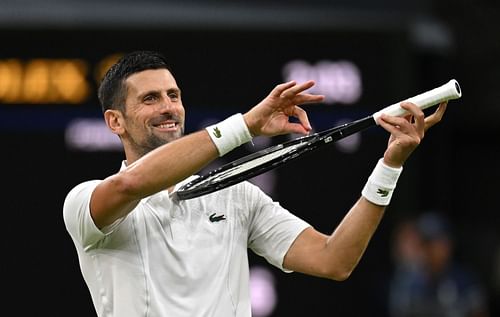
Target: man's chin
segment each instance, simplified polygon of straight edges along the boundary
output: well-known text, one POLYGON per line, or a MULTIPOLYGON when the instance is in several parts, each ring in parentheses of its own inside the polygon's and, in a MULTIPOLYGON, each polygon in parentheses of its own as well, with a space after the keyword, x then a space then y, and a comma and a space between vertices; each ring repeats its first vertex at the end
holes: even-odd
POLYGON ((176 132, 170 132, 166 134, 161 136, 161 139, 165 141, 165 143, 168 143, 176 140, 182 137, 183 135, 183 133, 179 131, 174 131, 176 132))

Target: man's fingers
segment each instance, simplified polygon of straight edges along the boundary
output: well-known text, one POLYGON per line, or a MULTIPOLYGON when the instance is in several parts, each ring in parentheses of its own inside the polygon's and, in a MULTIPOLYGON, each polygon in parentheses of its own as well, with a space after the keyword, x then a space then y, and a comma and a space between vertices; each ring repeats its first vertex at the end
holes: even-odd
POLYGON ((325 96, 321 95, 302 93, 316 84, 312 79, 303 83, 299 84, 298 85, 295 81, 291 81, 277 85, 272 91, 270 95, 275 98, 288 99, 288 101, 295 105, 307 103, 315 103, 322 102, 325 96))
MULTIPOLYGON (((391 116, 382 114, 379 121, 379 125, 396 137, 403 134, 409 135, 413 135, 421 139, 424 135, 424 123, 423 114, 417 106, 418 111, 414 111, 417 109, 411 109, 415 114, 411 113, 404 117, 391 116), (410 121, 414 118, 414 122, 410 121)), ((408 106, 404 106, 405 110, 409 111, 410 109, 406 109, 408 106)))
POLYGON ((414 104, 412 103, 407 102, 403 102, 400 106, 411 114, 410 120, 413 119, 413 122, 410 121, 415 127, 420 136, 423 137, 424 130, 425 126, 425 116, 422 110, 414 104))
POLYGON ((275 97, 279 97, 288 89, 296 85, 297 84, 295 80, 294 82, 293 80, 285 83, 283 83, 278 85, 272 90, 271 95, 275 97))
POLYGON ((289 98, 293 98, 298 95, 302 92, 312 87, 315 83, 312 79, 301 84, 288 87, 283 91, 282 92, 280 96, 282 97, 289 98))
POLYGON ((308 132, 311 130, 312 130, 306 111, 299 107, 300 106, 295 106, 293 110, 293 116, 299 119, 300 122, 304 129, 308 132))
POLYGON ((447 101, 440 103, 439 105, 434 113, 429 116, 425 118, 425 131, 426 131, 431 127, 440 122, 447 108, 447 101))
POLYGON ((405 118, 390 116, 383 114, 382 114, 379 121, 379 125, 392 134, 396 134, 401 133, 400 129, 402 125, 409 124, 409 123, 405 118))
POLYGON ((323 95, 303 94, 299 94, 293 99, 293 103, 298 105, 302 104, 315 103, 319 103, 323 101, 324 101, 325 96, 323 95))

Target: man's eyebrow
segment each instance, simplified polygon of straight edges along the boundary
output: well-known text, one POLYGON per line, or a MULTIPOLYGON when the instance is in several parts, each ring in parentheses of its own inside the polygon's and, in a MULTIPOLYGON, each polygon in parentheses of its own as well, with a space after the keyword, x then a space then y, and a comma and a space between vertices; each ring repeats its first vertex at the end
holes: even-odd
POLYGON ((181 89, 177 87, 175 87, 167 89, 167 93, 174 93, 181 94, 181 89))
MULTIPOLYGON (((140 100, 144 98, 145 96, 149 95, 153 95, 157 96, 161 95, 162 90, 160 89, 151 89, 139 94, 137 97, 138 100, 140 100)), ((181 93, 181 92, 180 88, 174 87, 170 88, 169 88, 166 90, 167 94, 172 93, 176 93, 180 95, 181 93)))
POLYGON ((141 99, 148 95, 159 95, 161 94, 161 90, 153 89, 152 90, 148 90, 144 92, 139 94, 137 97, 139 99, 141 99))

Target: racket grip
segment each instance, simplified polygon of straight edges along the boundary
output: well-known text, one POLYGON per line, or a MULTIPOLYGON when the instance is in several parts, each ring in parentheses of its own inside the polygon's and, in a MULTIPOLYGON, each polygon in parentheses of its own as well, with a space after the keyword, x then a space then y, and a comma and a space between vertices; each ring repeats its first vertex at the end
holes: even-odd
POLYGON ((408 112, 400 107, 401 102, 408 101, 413 103, 423 110, 430 107, 438 104, 444 101, 461 98, 462 92, 460 86, 455 79, 451 79, 450 81, 443 85, 433 89, 407 99, 397 103, 393 104, 382 109, 373 114, 373 118, 378 125, 378 120, 381 115, 384 114, 395 116, 404 116, 408 112))

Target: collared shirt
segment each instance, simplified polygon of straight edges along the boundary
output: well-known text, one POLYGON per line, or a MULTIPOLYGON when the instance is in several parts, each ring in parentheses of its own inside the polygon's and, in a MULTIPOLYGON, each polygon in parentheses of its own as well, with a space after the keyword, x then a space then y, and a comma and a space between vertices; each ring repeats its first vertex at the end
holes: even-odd
POLYGON ((75 245, 83 277, 89 289, 97 313, 99 317, 186 316, 251 316, 249 277, 248 248, 262 256, 271 264, 287 272, 283 267, 284 256, 295 239, 309 224, 289 212, 250 182, 243 182, 207 195, 187 200, 178 200, 164 191, 142 199, 133 211, 123 218, 100 230, 95 225, 90 214, 89 204, 91 193, 102 180, 92 180, 77 185, 68 194, 64 203, 63 214, 66 227, 75 245))

